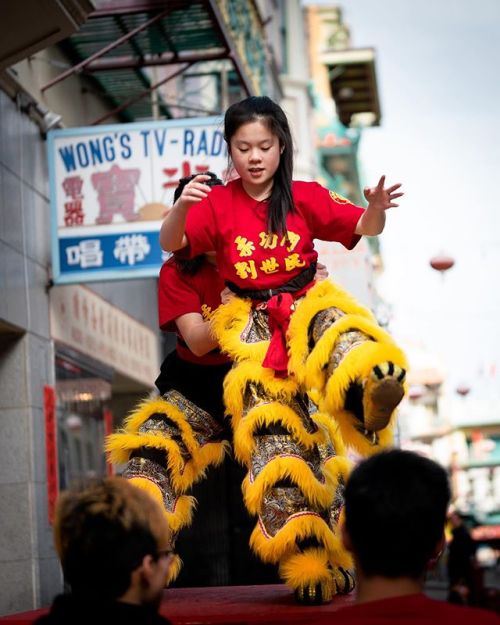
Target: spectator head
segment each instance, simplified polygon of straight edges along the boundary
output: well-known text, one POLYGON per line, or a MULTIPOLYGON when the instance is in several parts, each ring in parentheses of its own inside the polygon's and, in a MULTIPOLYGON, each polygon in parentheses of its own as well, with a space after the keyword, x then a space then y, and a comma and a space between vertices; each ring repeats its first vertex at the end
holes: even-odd
POLYGON ((449 484, 445 470, 435 462, 412 452, 394 449, 377 454, 359 464, 352 473, 347 483, 345 494, 345 523, 343 529, 344 544, 353 554, 359 571, 366 577, 381 576, 387 578, 397 578, 404 577, 418 579, 424 575, 430 561, 436 558, 444 543, 444 528, 450 496, 449 484))
POLYGON ((73 594, 89 598, 113 600, 119 599, 134 586, 140 603, 158 605, 171 562, 170 549, 170 534, 165 516, 160 506, 152 497, 123 478, 115 477, 101 480, 79 489, 67 491, 61 495, 57 505, 54 529, 56 549, 60 558, 65 578, 71 587, 73 594))

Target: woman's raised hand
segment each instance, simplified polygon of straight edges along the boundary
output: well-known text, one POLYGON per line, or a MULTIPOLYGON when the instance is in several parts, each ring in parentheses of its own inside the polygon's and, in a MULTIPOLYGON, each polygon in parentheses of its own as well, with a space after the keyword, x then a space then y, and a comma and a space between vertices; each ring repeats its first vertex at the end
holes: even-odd
POLYGON ((401 184, 396 184, 384 189, 385 180, 385 176, 382 175, 376 187, 368 188, 364 188, 364 196, 369 204, 368 208, 381 211, 386 211, 388 208, 400 206, 395 202, 395 200, 403 195, 403 193, 395 193, 401 186, 401 184))
POLYGON ((210 193, 211 187, 205 184, 204 181, 208 180, 212 177, 202 174, 200 174, 191 180, 184 188, 180 196, 173 206, 181 208, 185 210, 198 203, 210 193))

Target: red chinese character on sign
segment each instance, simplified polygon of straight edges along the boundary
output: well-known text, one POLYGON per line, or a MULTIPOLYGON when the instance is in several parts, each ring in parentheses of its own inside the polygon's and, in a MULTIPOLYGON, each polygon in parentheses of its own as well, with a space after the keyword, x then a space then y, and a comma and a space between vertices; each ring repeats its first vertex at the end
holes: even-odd
MULTIPOLYGON (((179 179, 192 175, 191 164, 187 161, 183 161, 181 168, 181 173, 178 179, 175 174, 178 172, 179 168, 164 168, 163 171, 167 177, 171 179, 167 182, 163 183, 163 188, 172 188, 178 187, 179 179)), ((209 165, 196 165, 194 168, 194 174, 200 174, 204 173, 209 170, 209 165)))
POLYGON ((140 169, 122 169, 114 164, 108 172, 96 173, 91 176, 92 185, 97 191, 100 211, 99 215, 96 219, 96 224, 107 224, 111 223, 115 214, 121 215, 127 221, 136 221, 139 217, 138 213, 134 212, 135 192, 135 187, 140 179, 140 169))
POLYGON ((65 226, 69 227, 72 226, 82 225, 84 221, 84 213, 82 207, 82 200, 73 200, 75 201, 66 202, 64 205, 65 210, 64 219, 65 226))
POLYGON ((84 196, 82 195, 83 179, 79 176, 70 176, 65 179, 62 184, 64 190, 66 195, 67 196, 73 199, 80 199, 84 196))
POLYGON ((64 219, 65 226, 74 226, 83 224, 85 215, 82 202, 83 198, 82 192, 83 180, 80 176, 71 176, 64 179, 62 184, 65 194, 72 200, 65 202, 64 206, 65 210, 64 219))

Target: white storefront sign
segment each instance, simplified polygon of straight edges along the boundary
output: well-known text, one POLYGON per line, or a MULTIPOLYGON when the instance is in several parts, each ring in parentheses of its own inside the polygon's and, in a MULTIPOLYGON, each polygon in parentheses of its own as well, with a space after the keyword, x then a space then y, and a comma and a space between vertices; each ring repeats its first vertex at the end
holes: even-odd
POLYGON ((53 287, 50 292, 50 322, 52 339, 106 364, 131 379, 152 387, 159 371, 159 362, 158 341, 154 332, 102 298, 86 287, 75 285, 53 287))
POLYGON ((50 131, 48 138, 48 152, 52 225, 53 275, 55 284, 156 276, 164 257, 158 243, 158 234, 164 212, 172 202, 173 192, 181 177, 210 170, 224 179, 227 166, 227 150, 223 138, 221 118, 201 118, 77 128, 50 131))

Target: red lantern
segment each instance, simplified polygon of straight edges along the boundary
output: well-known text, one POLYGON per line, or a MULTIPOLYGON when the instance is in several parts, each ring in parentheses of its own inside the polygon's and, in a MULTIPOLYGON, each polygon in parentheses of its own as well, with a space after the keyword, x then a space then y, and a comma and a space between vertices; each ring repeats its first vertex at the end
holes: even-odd
POLYGON ((461 385, 457 387, 456 391, 460 396, 464 397, 470 392, 470 388, 468 386, 464 385, 461 385))
POLYGON ((439 254, 430 259, 430 264, 432 268, 443 273, 450 269, 454 266, 455 262, 453 258, 445 254, 439 254))

